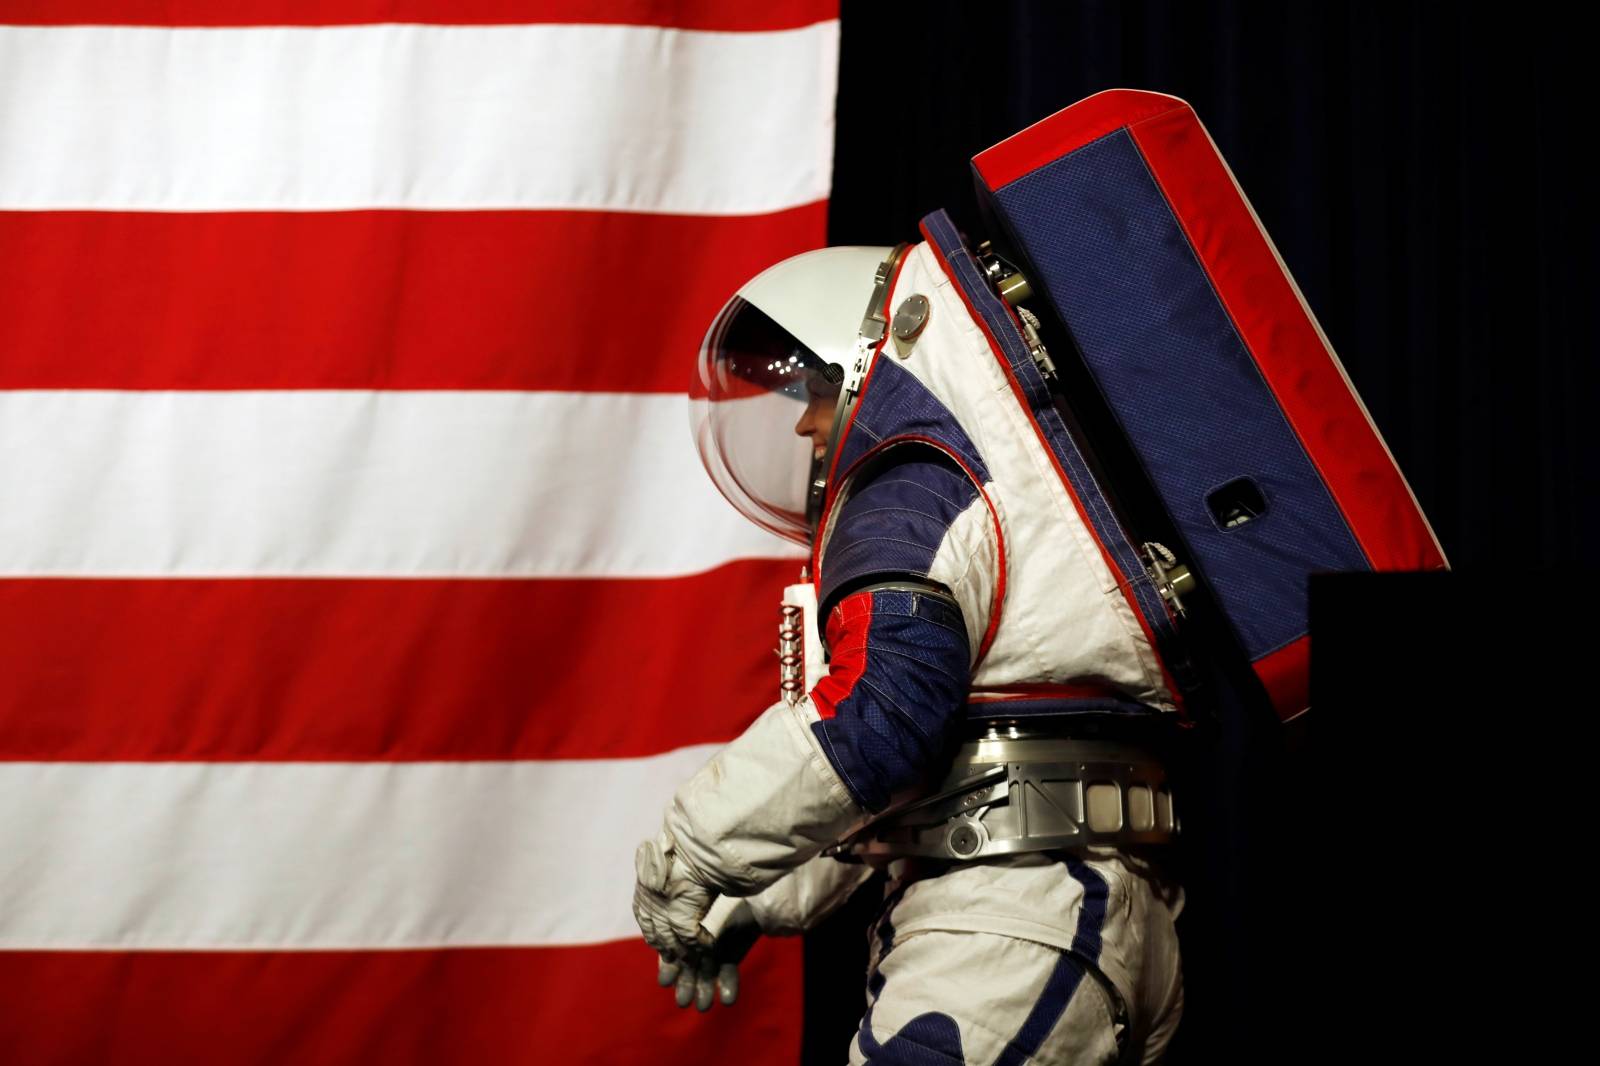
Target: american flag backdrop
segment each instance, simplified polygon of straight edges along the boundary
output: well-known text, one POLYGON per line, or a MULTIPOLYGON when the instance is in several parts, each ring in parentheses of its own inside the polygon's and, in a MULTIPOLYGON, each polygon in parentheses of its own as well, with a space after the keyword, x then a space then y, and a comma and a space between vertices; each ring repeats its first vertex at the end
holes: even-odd
POLYGON ((693 453, 684 392, 699 337, 723 299, 765 264, 824 242, 838 48, 837 0, 0 0, 0 1060, 6 1063, 675 1062, 794 1058, 800 1025, 798 944, 762 943, 744 967, 744 1002, 702 1017, 675 1009, 630 918, 633 844, 655 830, 670 790, 774 698, 776 598, 798 561, 718 498, 693 453))

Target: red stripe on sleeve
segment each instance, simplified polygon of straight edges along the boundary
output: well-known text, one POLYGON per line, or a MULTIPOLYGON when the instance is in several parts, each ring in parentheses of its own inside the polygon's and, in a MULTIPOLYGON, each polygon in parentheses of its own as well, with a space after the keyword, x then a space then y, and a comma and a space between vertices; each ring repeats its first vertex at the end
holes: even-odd
POLYGON ((771 214, 724 218, 597 212, 479 211, 370 211, 299 213, 0 212, 0 388, 205 389, 374 388, 683 392, 706 328, 731 293, 770 263, 825 243, 826 202, 771 214))
POLYGON ((838 705, 849 697, 867 667, 867 645, 873 613, 873 593, 864 591, 849 596, 840 601, 830 613, 826 629, 830 653, 829 672, 811 692, 811 699, 821 718, 828 719, 835 717, 838 705))

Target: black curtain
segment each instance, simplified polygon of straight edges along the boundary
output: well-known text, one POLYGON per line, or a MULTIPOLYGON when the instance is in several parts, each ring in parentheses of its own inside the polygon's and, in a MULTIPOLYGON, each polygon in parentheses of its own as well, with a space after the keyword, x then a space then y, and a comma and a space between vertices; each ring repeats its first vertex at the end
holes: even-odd
MULTIPOLYGON (((1596 542, 1592 471, 1599 447, 1584 427, 1599 396, 1588 321, 1598 232, 1581 158, 1593 126, 1577 84, 1592 63, 1585 36, 1553 5, 1211 2, 844 2, 830 243, 886 244, 915 239, 919 217, 943 206, 968 233, 982 233, 970 180, 970 156, 1051 113, 1104 88, 1165 91, 1189 101, 1212 134, 1312 307, 1462 578, 1494 588, 1482 600, 1457 583, 1427 645, 1443 658, 1456 631, 1478 630, 1468 645, 1504 657, 1483 680, 1506 691, 1545 688, 1549 663, 1520 675, 1508 591, 1525 583, 1584 595, 1578 564, 1596 542)), ((1419 1050, 1440 1018, 1421 1007, 1436 971, 1411 975, 1390 976, 1382 1003, 1363 997, 1361 975, 1392 968, 1399 919, 1373 919, 1374 943, 1331 944, 1314 936, 1327 911, 1365 893, 1361 922, 1383 910, 1382 875, 1348 863, 1349 839, 1323 852, 1307 819, 1312 778, 1303 738, 1255 721, 1233 723, 1216 738, 1211 866, 1192 870, 1195 907, 1184 930, 1190 998, 1173 1062, 1318 1061, 1343 1013, 1360 1033, 1405 1026, 1419 1050)), ((806 1063, 839 1062, 860 1012, 864 925, 876 906, 869 888, 808 943, 806 1063)), ((1340 755, 1371 761, 1442 753, 1433 733, 1403 743, 1372 735, 1340 755)), ((1515 981, 1515 968, 1487 965, 1482 981, 1515 981)), ((1462 928, 1461 937, 1492 939, 1492 930, 1462 928)), ((1370 1061, 1403 1061, 1372 1045, 1370 1061)), ((1314 778, 1336 794, 1338 772, 1314 778)), ((1410 906, 1450 896, 1409 895, 1410 906)))
POLYGON ((971 155, 1063 107, 1104 88, 1129 87, 1172 93, 1188 101, 1209 129, 1306 296, 1457 568, 1566 566, 1593 544, 1596 509, 1587 492, 1600 448, 1583 428, 1599 398, 1590 315, 1598 236, 1590 175, 1579 163, 1595 124, 1578 80, 1595 64, 1586 34, 1553 4, 1479 5, 1444 3, 1123 2, 894 3, 845 0, 830 243, 887 243, 914 238, 921 215, 943 206, 970 232, 979 229, 968 166, 971 155))

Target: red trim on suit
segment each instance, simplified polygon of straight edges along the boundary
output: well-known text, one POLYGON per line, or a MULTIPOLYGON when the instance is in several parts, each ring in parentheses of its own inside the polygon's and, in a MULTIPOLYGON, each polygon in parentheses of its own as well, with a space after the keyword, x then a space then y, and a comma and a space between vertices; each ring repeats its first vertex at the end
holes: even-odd
MULTIPOLYGON (((924 229, 927 246, 965 305, 973 322, 978 325, 1007 381, 1021 410, 1025 413, 1045 454, 1058 475, 1059 481, 1079 516, 1082 524, 1094 541, 1111 573, 1117 578, 1117 585, 1151 649, 1167 689, 1180 713, 1184 710, 1183 694, 1161 656, 1153 631, 1144 617, 1132 593, 1129 576, 1124 574, 1100 538, 1070 480, 1050 446, 1023 392, 986 320, 972 304, 938 247, 924 229)), ((1016 312, 1011 312, 1014 323, 1016 312)))
POLYGON ((867 645, 873 614, 873 594, 867 590, 845 597, 828 615, 826 630, 830 651, 829 672, 810 692, 811 701, 822 720, 835 717, 838 705, 849 697, 865 671, 867 664, 867 645))

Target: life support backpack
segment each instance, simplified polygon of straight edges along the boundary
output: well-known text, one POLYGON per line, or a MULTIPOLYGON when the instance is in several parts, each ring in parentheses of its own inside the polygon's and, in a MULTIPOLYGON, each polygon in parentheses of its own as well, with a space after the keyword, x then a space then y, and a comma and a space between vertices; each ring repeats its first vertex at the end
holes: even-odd
POLYGON ((921 229, 960 286, 1036 421, 1049 406, 1064 418, 1080 456, 1056 454, 1056 470, 1075 496, 1093 495, 1108 506, 1086 508, 1103 540, 1150 548, 1117 561, 1131 583, 1138 567, 1154 568, 1162 595, 1135 602, 1155 629, 1201 600, 1257 674, 1280 717, 1292 718, 1309 704, 1308 577, 1316 571, 1444 569, 1448 564, 1429 523, 1299 290, 1204 126, 1184 100, 1156 93, 1117 89, 1090 96, 974 157, 980 204, 992 225, 991 242, 972 250, 941 211, 926 218, 921 229))
MULTIPOLYGON (((838 507, 873 456, 902 443, 935 448, 970 477, 993 517, 1002 554, 989 631, 976 641, 973 693, 1034 688, 1047 679, 1077 703, 1106 696, 1083 678, 1156 709, 1178 708, 1224 658, 1255 677, 1283 720, 1309 705, 1309 575, 1322 570, 1432 570, 1447 566, 1437 538, 1283 262, 1192 108, 1172 96, 1116 89, 1087 98, 981 153, 972 161, 991 238, 973 248, 941 210, 921 222, 925 246, 886 260, 845 381, 826 481, 816 544, 820 601, 827 611, 839 578, 822 561, 838 507), (1045 629, 1062 635, 1044 659, 1032 652, 1045 629), (998 407, 1002 394, 1027 417, 1021 422, 998 407)), ((936 555, 940 532, 936 522, 922 555, 936 555)))

